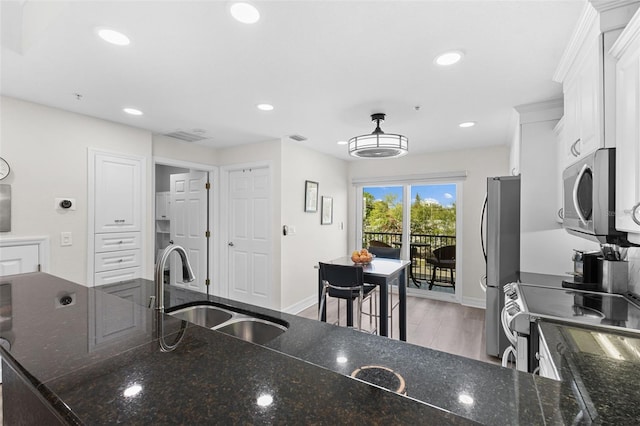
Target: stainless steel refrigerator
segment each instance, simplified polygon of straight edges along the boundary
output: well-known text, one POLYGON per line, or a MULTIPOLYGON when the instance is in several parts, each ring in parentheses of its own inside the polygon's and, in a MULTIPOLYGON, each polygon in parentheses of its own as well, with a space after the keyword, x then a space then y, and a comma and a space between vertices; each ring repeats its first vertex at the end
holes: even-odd
POLYGON ((491 177, 487 179, 487 192, 486 205, 482 212, 486 214, 486 312, 485 318, 486 348, 487 355, 501 357, 509 343, 503 331, 501 321, 501 311, 504 304, 504 298, 503 285, 517 280, 520 267, 520 176, 506 176, 504 177, 491 177))

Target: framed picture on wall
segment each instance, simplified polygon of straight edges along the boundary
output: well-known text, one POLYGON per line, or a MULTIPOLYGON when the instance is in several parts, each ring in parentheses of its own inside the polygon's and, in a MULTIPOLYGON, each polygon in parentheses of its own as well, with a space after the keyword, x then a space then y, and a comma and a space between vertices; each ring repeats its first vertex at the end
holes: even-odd
POLYGON ((319 185, 318 182, 308 181, 308 179, 305 183, 305 212, 318 212, 318 189, 319 185))
POLYGON ((333 220, 333 201, 332 197, 322 196, 322 207, 321 220, 321 224, 324 225, 332 224, 333 220))

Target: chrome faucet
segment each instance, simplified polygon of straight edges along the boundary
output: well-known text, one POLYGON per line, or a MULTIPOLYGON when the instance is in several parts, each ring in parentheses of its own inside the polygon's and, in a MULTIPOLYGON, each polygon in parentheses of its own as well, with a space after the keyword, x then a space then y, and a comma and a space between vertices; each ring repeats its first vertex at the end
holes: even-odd
MULTIPOLYGON (((166 262, 172 252, 177 252, 180 256, 182 264, 183 276, 183 283, 191 282, 195 280, 195 276, 184 248, 171 242, 164 250, 156 264, 155 273, 155 297, 151 296, 155 301, 155 308, 157 313, 158 325, 158 334, 161 350, 167 352, 175 349, 183 337, 187 322, 183 321, 182 326, 176 340, 173 344, 167 344, 164 338, 164 315, 165 311, 164 300, 164 271, 166 262)), ((153 300, 152 300, 149 307, 153 306, 153 300)))

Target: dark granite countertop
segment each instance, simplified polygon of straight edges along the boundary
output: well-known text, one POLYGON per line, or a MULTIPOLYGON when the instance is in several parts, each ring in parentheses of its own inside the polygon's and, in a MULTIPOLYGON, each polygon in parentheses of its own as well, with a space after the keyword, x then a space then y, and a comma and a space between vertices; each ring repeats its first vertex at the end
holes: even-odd
POLYGON ((570 324, 545 320, 538 323, 540 331, 548 345, 553 362, 561 376, 565 397, 573 399, 579 408, 577 416, 564 418, 566 423, 587 424, 640 425, 640 334, 612 331, 586 325, 578 327, 570 324))
MULTIPOLYGON (((566 390, 559 382, 385 338, 178 288, 165 288, 166 305, 171 307, 202 300, 255 312, 289 324, 289 330, 262 347, 215 331, 190 324, 183 340, 174 352, 160 352, 155 335, 155 313, 146 307, 154 283, 145 279, 95 288, 88 288, 42 273, 0 277, 0 311, 10 311, 10 321, 3 321, 0 336, 12 343, 6 358, 10 365, 26 377, 70 423, 154 423, 158 424, 245 423, 259 424, 286 423, 334 424, 341 423, 394 424, 562 424, 564 410, 575 410, 576 404, 562 404, 566 390), (351 372, 364 365, 382 365, 395 371, 406 379, 407 397, 348 377, 351 372), (274 402, 264 408, 256 403, 258 397, 269 394, 274 402), (73 302, 63 307, 59 302, 64 295, 71 295, 73 302), (125 396, 125 389, 140 391, 133 396, 125 396)), ((165 315, 167 333, 176 333, 181 321, 165 315)))

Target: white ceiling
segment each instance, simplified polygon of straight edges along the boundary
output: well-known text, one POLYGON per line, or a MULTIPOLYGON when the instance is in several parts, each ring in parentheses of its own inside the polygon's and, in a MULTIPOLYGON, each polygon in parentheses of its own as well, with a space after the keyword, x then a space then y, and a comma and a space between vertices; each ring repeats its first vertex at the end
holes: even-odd
POLYGON ((411 153, 461 149, 508 143, 512 106, 561 97, 561 85, 550 80, 584 6, 584 0, 513 1, 255 1, 262 19, 254 25, 241 24, 230 17, 228 1, 111 1, 40 2, 2 0, 1 94, 159 132, 205 130, 208 140, 200 143, 218 147, 272 140, 296 134, 309 138, 302 145, 347 160, 346 148, 336 142, 374 130, 369 115, 377 111, 388 115, 381 127, 385 132, 406 134, 411 153), (131 45, 122 47, 107 44, 93 33, 97 26, 116 28, 131 37, 131 45), (432 63, 438 53, 455 48, 466 52, 463 61, 446 69, 432 63), (143 110, 144 116, 134 117, 121 112, 127 105, 143 110), (254 105, 266 102, 276 106, 272 112, 258 111, 254 105), (476 120, 477 126, 462 130, 457 123, 476 120), (83 94, 79 101, 73 93, 83 94))

